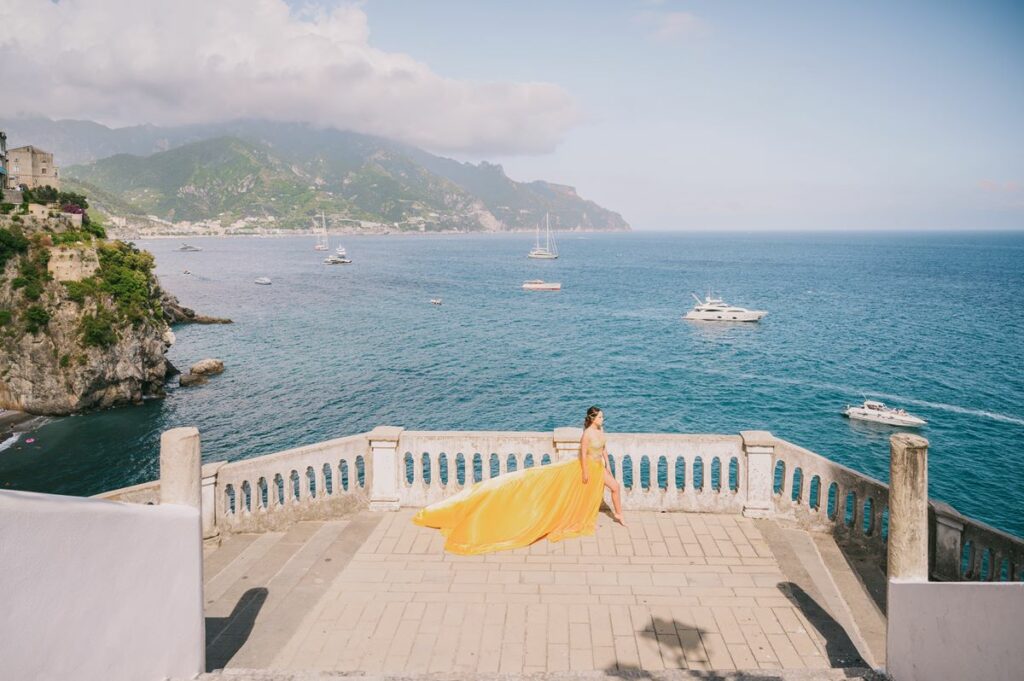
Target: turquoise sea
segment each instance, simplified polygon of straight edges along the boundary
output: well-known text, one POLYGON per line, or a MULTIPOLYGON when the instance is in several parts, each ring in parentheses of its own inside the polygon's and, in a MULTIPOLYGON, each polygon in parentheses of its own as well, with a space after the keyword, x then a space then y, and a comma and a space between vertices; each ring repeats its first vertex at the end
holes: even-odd
POLYGON ((390 424, 417 429, 546 429, 579 423, 591 403, 604 407, 609 431, 733 432, 762 428, 885 481, 888 476, 888 428, 847 421, 839 411, 867 395, 902 407, 929 420, 931 494, 968 514, 1021 536, 1024 528, 1024 234, 797 234, 559 234, 559 261, 528 260, 533 235, 343 237, 354 264, 327 268, 311 237, 196 239, 203 252, 179 252, 174 239, 138 242, 156 255, 162 285, 201 313, 232 317, 233 326, 179 326, 170 357, 179 368, 209 356, 225 359, 228 370, 202 388, 170 389, 166 400, 47 422, 0 450, 0 484, 8 488, 85 495, 156 478, 159 432, 171 427, 194 424, 202 432, 204 460, 241 459, 390 424), (693 304, 689 292, 710 288, 735 304, 771 312, 761 323, 716 325, 684 322, 681 317, 693 304), (523 293, 521 281, 536 278, 564 283, 559 293, 523 293), (257 276, 270 276, 273 286, 254 286, 257 276))

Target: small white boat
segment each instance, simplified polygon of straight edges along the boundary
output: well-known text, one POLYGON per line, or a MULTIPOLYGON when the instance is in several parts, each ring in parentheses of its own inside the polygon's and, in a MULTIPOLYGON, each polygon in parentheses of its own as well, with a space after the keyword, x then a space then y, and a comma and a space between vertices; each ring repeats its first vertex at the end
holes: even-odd
POLYGON ((352 260, 333 254, 324 259, 324 264, 332 265, 351 264, 352 260))
POLYGON ((691 294, 697 302, 694 308, 682 318, 686 320, 709 321, 746 322, 755 322, 767 315, 767 311, 752 310, 727 304, 722 299, 712 297, 710 292, 703 301, 694 294, 691 294))
POLYGON ((522 287, 524 290, 537 291, 557 291, 561 290, 561 283, 557 282, 545 282, 542 280, 528 280, 523 283, 522 287))
POLYGON ((254 284, 261 285, 271 285, 271 280, 267 277, 259 277, 254 280, 254 284))
POLYGON ((537 228, 535 246, 528 254, 528 257, 534 259, 558 259, 557 249, 553 245, 551 237, 548 214, 546 213, 545 217, 546 227, 546 239, 545 246, 541 246, 540 240, 539 222, 537 228))
POLYGON ((198 252, 204 250, 200 247, 188 244, 183 242, 181 246, 176 250, 187 252, 198 252))
POLYGON ((852 419, 882 423, 887 425, 909 427, 920 427, 927 424, 925 420, 910 414, 900 408, 890 408, 881 402, 872 400, 865 400, 863 404, 858 406, 852 406, 848 405, 842 414, 852 419))
POLYGON ((339 257, 345 258, 347 257, 347 253, 345 247, 344 247, 340 245, 336 248, 335 252, 339 257))
POLYGON ((441 298, 434 298, 430 300, 430 303, 434 305, 442 305, 443 302, 441 298))

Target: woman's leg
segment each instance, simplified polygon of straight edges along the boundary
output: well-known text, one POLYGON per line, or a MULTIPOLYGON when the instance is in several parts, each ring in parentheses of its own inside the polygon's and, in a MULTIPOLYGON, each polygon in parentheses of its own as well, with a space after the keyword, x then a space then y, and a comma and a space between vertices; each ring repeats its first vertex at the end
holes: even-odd
POLYGON ((620 491, 620 484, 611 474, 607 469, 605 469, 603 483, 611 492, 614 517, 621 525, 626 526, 622 514, 620 491))

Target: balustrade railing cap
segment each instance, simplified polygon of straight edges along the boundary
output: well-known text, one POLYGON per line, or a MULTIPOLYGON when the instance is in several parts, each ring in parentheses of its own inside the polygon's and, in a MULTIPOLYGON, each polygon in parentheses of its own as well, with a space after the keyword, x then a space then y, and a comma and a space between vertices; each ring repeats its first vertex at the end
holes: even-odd
POLYGON ((164 431, 161 435, 161 442, 167 441, 169 442, 187 438, 200 435, 199 434, 198 428, 193 426, 188 426, 184 427, 178 427, 164 431))
POLYGON ((223 460, 208 463, 203 465, 201 471, 202 478, 207 478, 213 476, 215 476, 220 468, 228 463, 228 461, 223 460))
POLYGON ((937 516, 939 516, 961 520, 965 518, 954 507, 944 502, 932 500, 930 504, 937 516))
POLYGON ((553 438, 555 442, 570 442, 578 444, 582 436, 583 429, 578 427, 560 427, 553 430, 553 438))
POLYGON ((752 430, 750 431, 741 431, 740 435, 743 441, 744 447, 774 447, 776 440, 775 436, 769 431, 752 430))
POLYGON ((392 441, 397 442, 405 428, 393 426, 376 426, 367 436, 370 441, 392 441))
POLYGON ((921 449, 928 448, 929 444, 928 440, 922 436, 910 433, 897 433, 890 436, 890 440, 891 446, 898 447, 905 449, 921 449))

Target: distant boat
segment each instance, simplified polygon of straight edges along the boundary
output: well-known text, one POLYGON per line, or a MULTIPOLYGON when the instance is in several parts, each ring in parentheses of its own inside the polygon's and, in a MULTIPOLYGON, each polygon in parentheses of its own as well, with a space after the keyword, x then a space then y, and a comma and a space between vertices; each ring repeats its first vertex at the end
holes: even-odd
POLYGON ((347 254, 346 250, 344 246, 339 245, 336 249, 335 252, 339 257, 346 258, 347 254))
POLYGON ((320 222, 318 226, 314 218, 314 230, 320 229, 321 231, 317 232, 317 242, 314 247, 314 250, 321 251, 325 251, 329 250, 329 242, 324 214, 321 211, 320 222))
POLYGON ((261 285, 271 285, 272 283, 269 277, 259 277, 254 280, 254 284, 261 285))
POLYGON ((178 251, 193 252, 198 252, 204 250, 200 247, 188 244, 183 242, 181 246, 177 249, 178 251))
POLYGON ((192 274, 190 270, 186 269, 182 271, 184 275, 190 275, 192 274))
POLYGON ((726 304, 722 299, 712 297, 710 292, 703 301, 694 294, 691 294, 697 302, 694 308, 683 317, 685 320, 706 321, 747 322, 755 322, 767 315, 767 311, 751 310, 726 304))
POLYGON ((351 264, 351 260, 347 258, 332 254, 323 260, 324 264, 332 265, 351 264))
POLYGON ((557 282, 545 282, 542 280, 528 280, 523 283, 522 287, 524 290, 537 291, 557 291, 561 290, 561 283, 557 282))
POLYGON ((848 405, 842 413, 849 418, 857 420, 870 421, 893 426, 912 427, 920 427, 928 424, 925 420, 908 413, 903 409, 891 408, 879 401, 865 400, 861 406, 852 406, 848 405))
POLYGON ((557 248, 553 246, 550 229, 549 220, 549 215, 545 213, 546 235, 545 246, 540 246, 540 237, 539 222, 537 226, 535 246, 529 253, 527 257, 535 259, 558 259, 557 248))
POLYGON ((430 300, 430 303, 434 305, 442 305, 443 302, 441 298, 435 298, 430 300))

